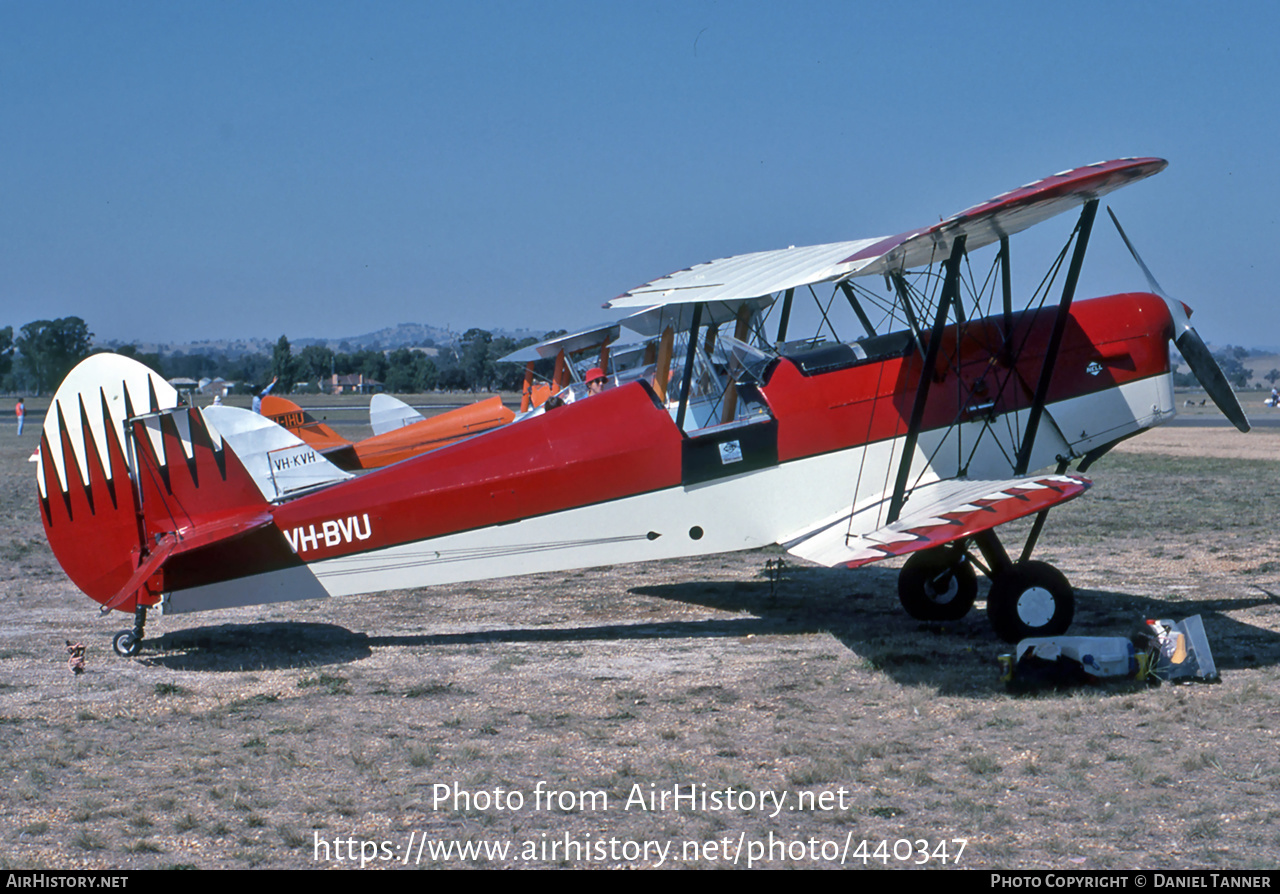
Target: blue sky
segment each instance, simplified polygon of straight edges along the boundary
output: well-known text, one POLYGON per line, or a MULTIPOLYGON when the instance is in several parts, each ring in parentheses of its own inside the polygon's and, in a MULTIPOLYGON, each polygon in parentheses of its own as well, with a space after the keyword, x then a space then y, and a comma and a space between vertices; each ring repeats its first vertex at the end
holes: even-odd
MULTIPOLYGON (((75 314, 102 338, 185 341, 208 337, 342 336, 407 321, 454 327, 578 328, 608 317, 599 304, 633 286, 692 263, 741 252, 889 234, 920 226, 1049 173, 1105 159, 1146 154, 1170 159, 1167 171, 1108 197, 1159 281, 1196 310, 1195 323, 1208 341, 1280 345, 1272 257, 1280 232, 1277 222, 1280 72, 1274 47, 1280 6, 1261 3, 731 3, 73 2, 0 1, 0 326, 75 314)), ((1078 295, 1144 288, 1144 281, 1101 216, 1078 295)), ((1015 270, 1038 264, 1037 242, 1056 245, 1071 227, 1064 218, 1015 243, 1015 270)))

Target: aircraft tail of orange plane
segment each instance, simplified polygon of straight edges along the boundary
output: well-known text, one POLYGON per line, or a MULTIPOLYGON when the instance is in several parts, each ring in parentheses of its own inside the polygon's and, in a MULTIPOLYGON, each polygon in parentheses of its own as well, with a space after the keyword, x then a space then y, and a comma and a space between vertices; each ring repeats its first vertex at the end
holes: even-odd
POLYGON ((342 469, 349 471, 361 468, 356 451, 356 445, 340 435, 323 421, 317 420, 307 411, 289 399, 269 394, 262 399, 261 411, 262 415, 293 433, 342 469))
POLYGON ((336 465, 346 470, 379 468, 444 446, 513 421, 514 413, 502 404, 501 398, 497 396, 384 432, 354 443, 337 434, 332 428, 286 398, 268 395, 263 401, 262 413, 322 453, 336 465))

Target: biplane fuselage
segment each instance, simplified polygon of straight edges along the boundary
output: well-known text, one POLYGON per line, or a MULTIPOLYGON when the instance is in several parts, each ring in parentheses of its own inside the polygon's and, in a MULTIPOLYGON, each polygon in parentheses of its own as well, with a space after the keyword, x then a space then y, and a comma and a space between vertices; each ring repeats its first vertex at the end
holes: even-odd
MULTIPOLYGON (((382 590, 751 548, 784 541, 843 508, 882 505, 891 489, 924 359, 905 332, 865 342, 882 353, 859 358, 847 345, 776 359, 759 386, 745 386, 742 399, 758 412, 684 436, 646 382, 636 382, 366 475, 274 505, 251 498, 236 456, 203 434, 198 411, 177 409, 190 422, 158 426, 163 438, 147 437, 136 422, 144 543, 222 525, 226 535, 173 554, 133 598, 117 599, 137 564, 138 540, 133 512, 122 512, 113 543, 133 538, 134 547, 103 574, 105 554, 83 545, 83 575, 72 558, 67 571, 92 597, 126 611, 165 598, 165 610, 176 612, 382 590), (230 488, 235 498, 199 500, 199 493, 230 488)), ((1054 465, 1164 421, 1174 415, 1168 353, 1171 320, 1162 299, 1143 292, 1074 303, 1045 405, 1051 424, 1039 428, 1030 469, 1054 465)), ((913 479, 1009 477, 1054 316, 1049 310, 951 325, 944 333, 911 471, 913 479)), ((72 501, 45 499, 45 521, 54 547, 67 523, 72 501)), ((91 460, 90 479, 102 475, 91 460)))

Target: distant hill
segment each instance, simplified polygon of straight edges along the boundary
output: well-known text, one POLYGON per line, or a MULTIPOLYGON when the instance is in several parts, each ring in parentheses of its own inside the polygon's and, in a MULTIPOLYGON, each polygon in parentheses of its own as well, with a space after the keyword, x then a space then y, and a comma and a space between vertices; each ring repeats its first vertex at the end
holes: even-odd
POLYGON ((1275 353, 1266 355, 1252 355, 1242 362, 1244 367, 1251 371, 1251 386, 1270 389, 1271 385, 1265 378, 1268 373, 1273 370, 1280 370, 1280 354, 1275 353))
POLYGON ((297 347, 318 345, 346 353, 362 349, 384 350, 408 347, 451 344, 462 336, 450 330, 424 324, 406 322, 365 334, 335 338, 300 338, 295 341, 291 339, 291 344, 297 347))
MULTIPOLYGON (((459 341, 464 333, 424 324, 408 322, 363 334, 329 338, 290 338, 290 344, 294 351, 309 345, 325 346, 336 352, 349 353, 362 350, 394 350, 402 347, 449 346, 459 341)), ((246 354, 270 354, 278 339, 274 338, 252 338, 196 341, 181 343, 134 342, 141 353, 159 353, 166 356, 178 354, 220 354, 233 358, 246 354)), ((488 330, 496 337, 509 337, 517 341, 529 337, 541 339, 546 332, 524 329, 510 330, 498 328, 488 330)), ((117 340, 97 342, 100 346, 114 349, 130 343, 117 340)))

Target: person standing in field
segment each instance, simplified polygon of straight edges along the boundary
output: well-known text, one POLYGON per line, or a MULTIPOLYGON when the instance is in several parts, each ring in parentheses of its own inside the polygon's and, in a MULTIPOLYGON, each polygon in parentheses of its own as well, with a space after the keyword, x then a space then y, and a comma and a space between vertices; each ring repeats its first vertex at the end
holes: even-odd
POLYGON ((252 402, 252 412, 260 415, 262 401, 272 390, 278 380, 278 376, 275 376, 268 385, 255 395, 252 402))
POLYGON ((22 435, 24 425, 25 411, 24 398, 19 398, 15 408, 15 413, 17 421, 17 431, 18 437, 22 435))

